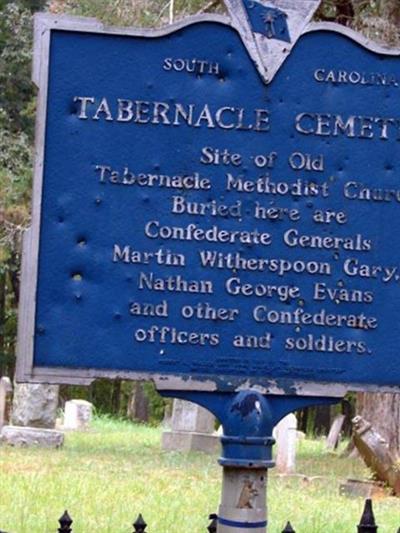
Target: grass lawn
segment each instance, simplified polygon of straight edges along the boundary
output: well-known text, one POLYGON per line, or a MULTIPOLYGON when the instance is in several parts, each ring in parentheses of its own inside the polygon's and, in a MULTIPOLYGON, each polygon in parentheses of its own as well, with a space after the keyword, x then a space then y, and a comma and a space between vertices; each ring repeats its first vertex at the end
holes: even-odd
MULTIPOLYGON (((16 449, 0 446, 0 529, 12 533, 56 533, 58 518, 67 507, 74 520, 73 533, 131 533, 133 519, 142 511, 150 533, 206 533, 209 513, 216 511, 219 502, 221 471, 216 459, 200 453, 187 455, 160 451, 161 429, 104 419, 95 420, 91 431, 84 433, 68 433, 63 450, 16 449)), ((349 499, 339 496, 339 484, 342 479, 353 477, 362 478, 368 475, 361 462, 326 454, 322 442, 306 440, 299 443, 297 471, 306 477, 283 478, 271 471, 269 485, 270 533, 280 533, 289 518, 297 533, 356 533, 364 502, 360 499, 349 499)), ((380 533, 396 533, 400 525, 400 499, 386 498, 375 503, 375 511, 380 533)))

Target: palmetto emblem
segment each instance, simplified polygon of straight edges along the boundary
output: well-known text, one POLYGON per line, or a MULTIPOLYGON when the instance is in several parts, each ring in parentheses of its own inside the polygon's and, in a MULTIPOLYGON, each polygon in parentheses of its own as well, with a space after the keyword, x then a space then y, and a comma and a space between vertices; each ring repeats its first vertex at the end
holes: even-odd
POLYGON ((224 0, 234 27, 239 31, 241 38, 265 83, 270 83, 298 40, 312 18, 321 1, 322 0, 224 0))
POLYGON ((276 8, 266 7, 260 3, 252 0, 244 0, 244 5, 246 9, 253 32, 263 34, 269 39, 276 39, 290 43, 291 41, 287 21, 287 14, 283 11, 276 8))

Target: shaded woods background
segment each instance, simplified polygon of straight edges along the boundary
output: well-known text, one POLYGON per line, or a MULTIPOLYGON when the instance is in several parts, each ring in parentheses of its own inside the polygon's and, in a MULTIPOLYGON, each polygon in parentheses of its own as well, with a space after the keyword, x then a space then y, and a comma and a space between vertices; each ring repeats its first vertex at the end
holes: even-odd
MULTIPOLYGON (((95 17, 109 24, 145 26, 159 26, 187 15, 202 12, 224 12, 221 0, 79 0, 26 0, 12 1, 0 0, 0 375, 13 376, 15 361, 15 345, 19 280, 21 237, 25 228, 29 226, 31 181, 33 162, 33 141, 35 102, 35 90, 30 81, 32 34, 32 13, 38 10, 95 17)), ((323 0, 317 15, 318 20, 335 21, 358 30, 371 39, 394 46, 400 43, 400 0, 323 0)), ((112 382, 99 381, 87 389, 62 387, 62 395, 65 400, 71 396, 88 398, 100 410, 114 415, 145 419, 161 420, 166 404, 156 395, 151 384, 141 385, 117 381, 112 382)), ((378 429, 388 438, 394 448, 400 449, 400 402, 398 396, 378 394, 368 395, 358 395, 358 411, 377 425, 378 429)), ((332 409, 323 409, 301 412, 302 429, 315 432, 325 432, 331 421, 332 409)), ((351 396, 341 407, 351 416, 354 410, 355 397, 351 396)))

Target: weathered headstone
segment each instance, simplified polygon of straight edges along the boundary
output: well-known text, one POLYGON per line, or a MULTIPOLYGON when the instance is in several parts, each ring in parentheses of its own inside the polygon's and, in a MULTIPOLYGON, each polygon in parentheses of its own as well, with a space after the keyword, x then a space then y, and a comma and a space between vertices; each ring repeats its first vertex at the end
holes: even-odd
POLYGON ((295 472, 296 466, 296 452, 297 430, 297 420, 295 414, 290 414, 282 419, 276 427, 275 431, 277 446, 276 465, 279 472, 285 474, 291 474, 295 472))
POLYGON ((7 377, 2 377, 0 380, 0 431, 3 426, 8 420, 8 398, 12 392, 12 385, 10 379, 7 377))
POLYGON ((13 425, 17 426, 53 429, 55 425, 58 405, 59 387, 55 385, 30 384, 24 383, 15 386, 11 421, 13 425))
POLYGON ((64 441, 64 436, 63 432, 42 428, 23 427, 15 426, 4 426, 1 433, 1 441, 5 444, 12 446, 20 446, 29 447, 33 446, 54 448, 58 448, 62 446, 64 441))
POLYGON ((334 450, 337 448, 339 441, 341 431, 345 420, 345 416, 340 414, 336 416, 331 426, 326 442, 326 448, 329 450, 334 450))
POLYGON ((11 420, 12 425, 3 427, 1 434, 1 439, 3 443, 11 445, 37 446, 52 447, 59 447, 63 444, 64 437, 63 433, 55 430, 56 418, 58 403, 59 387, 54 385, 49 385, 29 384, 23 383, 15 386, 14 392, 12 413, 11 420))
POLYGON ((217 451, 219 447, 219 442, 218 437, 214 431, 215 418, 209 411, 193 403, 181 400, 174 400, 171 424, 171 431, 165 431, 162 436, 162 448, 166 450, 185 451, 202 451, 208 453, 213 453, 217 451))
POLYGON ((340 485, 339 491, 342 496, 351 497, 374 498, 381 498, 387 496, 387 491, 383 484, 375 481, 367 480, 361 480, 349 479, 340 485))
POLYGON ((400 471, 398 467, 398 457, 394 457, 389 448, 387 443, 374 429, 370 423, 360 416, 353 418, 354 436, 354 442, 363 459, 366 464, 374 473, 378 479, 388 484, 393 490, 394 494, 400 495, 400 471))
POLYGON ((70 430, 84 430, 88 428, 92 420, 93 407, 92 403, 88 402, 89 401, 75 399, 75 400, 68 401, 65 403, 64 414, 64 421, 63 428, 70 430))

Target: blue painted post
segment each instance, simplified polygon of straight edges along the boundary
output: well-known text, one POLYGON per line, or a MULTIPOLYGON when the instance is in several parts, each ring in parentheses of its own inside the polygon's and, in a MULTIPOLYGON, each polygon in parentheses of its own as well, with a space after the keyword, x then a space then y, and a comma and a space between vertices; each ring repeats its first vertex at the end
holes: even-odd
POLYGON ((336 403, 339 399, 333 398, 265 395, 255 390, 244 390, 236 393, 181 391, 172 391, 165 390, 160 391, 163 396, 181 398, 199 404, 213 413, 223 425, 224 434, 221 438, 222 454, 219 462, 223 469, 223 481, 221 501, 218 513, 217 533, 266 533, 268 520, 267 513, 267 487, 268 469, 274 466, 272 458, 272 447, 275 441, 272 436, 273 427, 287 414, 303 407, 322 404, 336 403))
POLYGON ((260 533, 265 533, 267 525, 267 510, 266 499, 268 470, 265 468, 238 468, 224 467, 223 472, 223 484, 221 502, 219 509, 219 516, 217 533, 249 532, 260 533))

